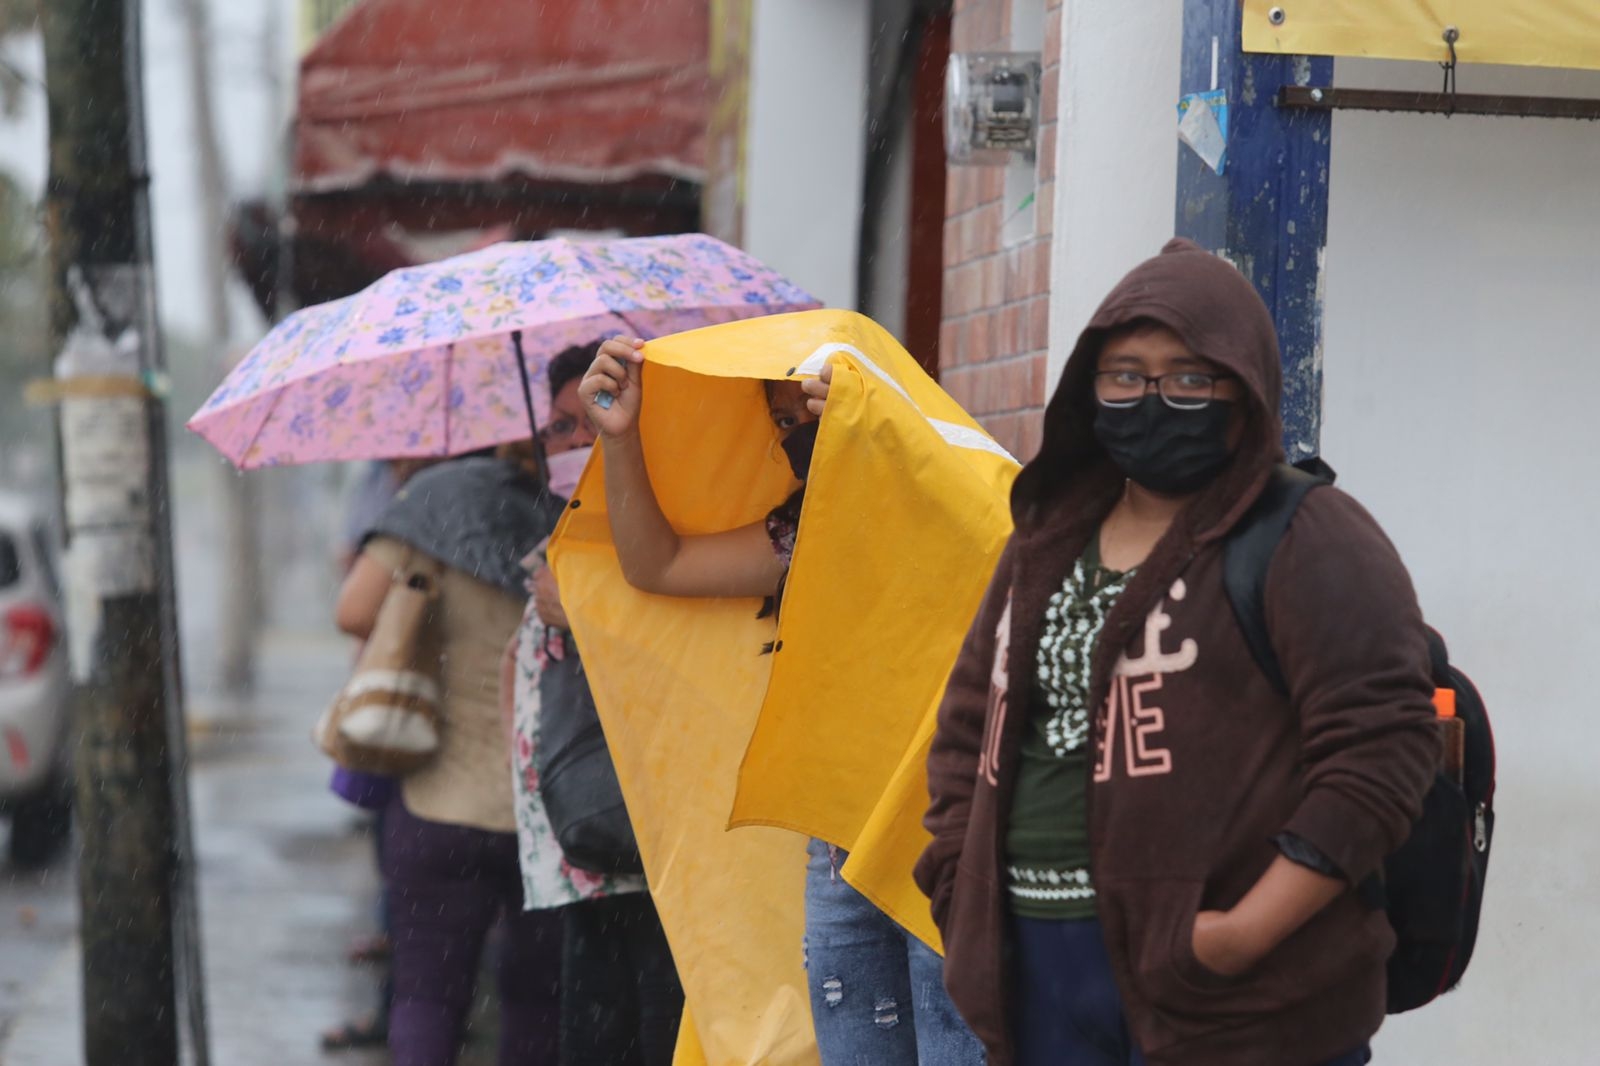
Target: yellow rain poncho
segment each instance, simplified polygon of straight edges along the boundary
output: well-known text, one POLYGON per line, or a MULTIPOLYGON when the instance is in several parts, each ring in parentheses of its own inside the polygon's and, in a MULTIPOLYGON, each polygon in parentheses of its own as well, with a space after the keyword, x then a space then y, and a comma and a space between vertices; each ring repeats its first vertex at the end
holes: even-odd
POLYGON ((1017 467, 879 325, 852 312, 812 311, 715 326, 647 343, 641 432, 653 486, 664 513, 681 534, 709 533, 760 521, 796 488, 771 423, 761 381, 809 376, 833 361, 833 384, 813 456, 799 535, 776 631, 758 601, 673 598, 643 594, 624 583, 612 544, 605 504, 603 455, 591 462, 550 553, 632 816, 654 896, 685 987, 688 1006, 677 1062, 721 1066, 816 1062, 801 951, 806 835, 855 849, 844 874, 913 932, 937 946, 925 901, 910 880, 911 864, 927 839, 919 820, 926 803, 925 756, 938 697, 1010 527, 1008 492, 1017 467))

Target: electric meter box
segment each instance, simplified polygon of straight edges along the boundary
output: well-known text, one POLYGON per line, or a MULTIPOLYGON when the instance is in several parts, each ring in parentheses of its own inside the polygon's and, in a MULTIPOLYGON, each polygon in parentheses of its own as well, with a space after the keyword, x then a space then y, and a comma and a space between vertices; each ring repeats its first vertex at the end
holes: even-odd
POLYGON ((964 165, 1006 165, 1020 157, 1032 161, 1037 149, 1039 114, 1039 86, 1042 66, 1039 52, 995 53, 953 53, 949 58, 946 74, 946 150, 949 163, 964 165))

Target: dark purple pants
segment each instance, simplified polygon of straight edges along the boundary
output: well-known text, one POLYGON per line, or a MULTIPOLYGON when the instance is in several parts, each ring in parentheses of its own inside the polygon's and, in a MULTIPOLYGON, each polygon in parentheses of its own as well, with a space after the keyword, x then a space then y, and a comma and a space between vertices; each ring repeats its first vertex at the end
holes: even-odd
POLYGON ((516 835, 426 821, 407 811, 397 790, 384 819, 383 871, 388 887, 394 991, 388 1033, 393 1066, 451 1066, 455 1063, 472 1003, 482 948, 497 920, 504 921, 505 935, 497 973, 501 1007, 499 1063, 503 1066, 557 1066, 560 1018, 561 919, 556 911, 524 912, 516 835))

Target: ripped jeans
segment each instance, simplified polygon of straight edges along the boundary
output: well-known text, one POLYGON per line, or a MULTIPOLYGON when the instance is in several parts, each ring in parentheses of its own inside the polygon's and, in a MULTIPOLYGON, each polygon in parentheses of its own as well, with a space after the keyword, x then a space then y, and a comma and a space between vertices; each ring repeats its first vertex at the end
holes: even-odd
POLYGON ((983 1066, 984 1049, 957 1014, 942 983, 943 959, 875 907, 837 873, 847 853, 814 839, 808 846, 805 925, 808 986, 822 1066, 983 1066))

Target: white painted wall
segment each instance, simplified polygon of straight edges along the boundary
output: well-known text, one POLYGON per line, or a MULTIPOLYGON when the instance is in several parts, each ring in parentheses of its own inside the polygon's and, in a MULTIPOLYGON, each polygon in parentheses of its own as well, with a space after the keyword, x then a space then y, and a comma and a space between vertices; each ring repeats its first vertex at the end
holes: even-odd
POLYGON ((755 0, 752 34, 744 241, 746 249, 833 307, 856 307, 858 239, 865 145, 864 137, 870 5, 859 0, 755 0))
MULTIPOLYGON (((1595 1063, 1594 992, 1600 985, 1600 772, 1600 704, 1594 670, 1600 655, 1600 572, 1589 556, 1600 529, 1600 355, 1595 318, 1600 300, 1600 126, 1575 121, 1341 113, 1335 115, 1326 270, 1324 454, 1396 541, 1413 575, 1425 610, 1484 693, 1498 730, 1500 816, 1480 944, 1463 989, 1422 1011, 1391 1020, 1376 1043, 1380 1063, 1595 1063)), ((1600 97, 1600 74, 1466 67, 1459 73, 1460 91, 1600 97)), ((1441 76, 1433 65, 1339 61, 1337 85, 1438 90, 1441 76)))
MULTIPOLYGON (((1039 206, 1036 201, 1039 168, 1037 158, 1025 158, 1013 154, 1005 169, 1002 199, 1002 246, 1011 248, 1034 238, 1038 230, 1039 206)), ((1010 24, 1010 47, 1013 52, 1042 54, 1045 34, 1044 0, 1011 0, 1009 16, 1010 24)))
POLYGON ((1124 0, 1064 0, 1050 313, 1049 379, 1053 387, 1079 333, 1106 294, 1129 269, 1157 252, 1174 231, 1177 156, 1176 117, 1181 50, 1182 0, 1150 0, 1132 5, 1124 0))
POLYGON ((905 338, 909 269, 909 231, 912 185, 912 156, 908 125, 903 125, 892 142, 890 170, 884 202, 877 217, 864 219, 864 224, 876 227, 876 254, 868 265, 869 276, 868 306, 860 308, 897 338, 905 338))

